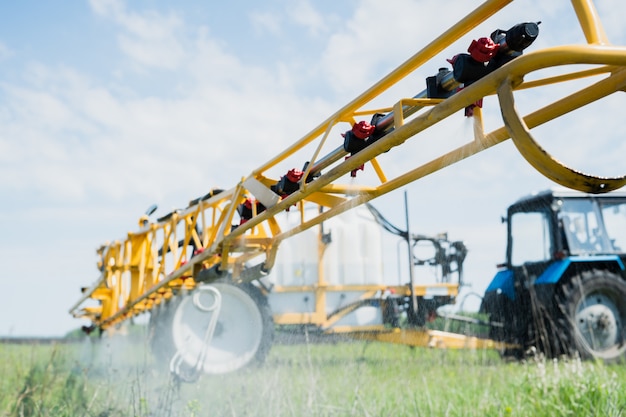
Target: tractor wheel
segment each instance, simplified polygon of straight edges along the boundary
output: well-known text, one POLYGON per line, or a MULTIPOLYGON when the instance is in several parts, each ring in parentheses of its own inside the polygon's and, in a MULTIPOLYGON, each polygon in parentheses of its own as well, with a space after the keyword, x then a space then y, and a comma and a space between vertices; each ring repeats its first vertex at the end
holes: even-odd
POLYGON ((569 353, 577 353, 584 359, 595 358, 610 362, 626 361, 626 282, 617 275, 607 271, 597 270, 583 272, 561 287, 556 296, 560 315, 560 322, 564 335, 564 339, 568 341, 569 353))
POLYGON ((237 285, 226 281, 220 281, 209 284, 199 285, 188 294, 179 296, 154 313, 154 318, 151 322, 151 348, 157 361, 171 370, 175 361, 177 366, 189 369, 195 368, 198 372, 208 374, 219 374, 232 372, 249 365, 262 363, 267 355, 272 344, 274 332, 273 320, 266 297, 252 284, 237 285), (215 295, 215 289, 220 296, 215 295), (213 325, 212 331, 208 330, 213 325))

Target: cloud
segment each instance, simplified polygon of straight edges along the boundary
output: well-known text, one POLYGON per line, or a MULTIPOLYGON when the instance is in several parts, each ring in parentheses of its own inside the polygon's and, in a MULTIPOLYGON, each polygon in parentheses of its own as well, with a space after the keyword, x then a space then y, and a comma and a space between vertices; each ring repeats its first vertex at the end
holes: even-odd
POLYGON ((313 7, 310 1, 306 0, 301 0, 288 3, 287 13, 291 21, 308 29, 310 35, 315 36, 328 30, 325 17, 313 7))
MULTIPOLYGON (((317 38, 324 34, 328 33, 338 20, 337 16, 331 13, 326 10, 324 13, 319 10, 308 0, 297 0, 295 1, 287 1, 280 10, 270 11, 254 11, 249 14, 250 23, 255 27, 260 34, 264 32, 276 35, 281 34, 288 30, 287 26, 296 27, 291 33, 300 33, 304 30, 310 37, 317 38)), ((303 39, 299 35, 296 39, 303 39)))
POLYGON ((110 16, 123 15, 125 8, 125 4, 123 0, 89 0, 89 4, 96 13, 103 16, 110 16))
POLYGON ((183 20, 175 12, 166 14, 148 10, 140 13, 129 11, 122 0, 90 0, 90 4, 95 12, 104 17, 109 18, 122 27, 125 32, 118 35, 118 40, 121 50, 139 65, 151 68, 175 69, 183 62, 185 55, 181 33, 184 27, 183 20))
MULTIPOLYGON (((274 73, 268 69, 246 65, 226 50, 218 39, 212 38, 206 28, 197 27, 176 39, 186 50, 186 65, 175 70, 169 66, 160 80, 163 84, 151 94, 144 94, 133 87, 133 77, 105 80, 93 79, 70 68, 33 64, 26 72, 25 82, 19 85, 5 84, 1 87, 8 98, 0 104, 0 148, 6 149, 6 162, 1 169, 4 189, 33 189, 54 199, 68 198, 72 201, 86 201, 96 195, 100 198, 117 200, 132 198, 150 202, 154 199, 178 200, 183 205, 193 192, 200 194, 213 187, 227 188, 234 185, 244 175, 296 140, 330 112, 330 107, 320 99, 311 100, 295 95, 285 72, 274 73), (17 172, 19 179, 10 181, 17 172)), ((145 13, 136 25, 121 2, 93 2, 96 12, 122 22, 132 21, 133 31, 120 30, 149 38, 146 28, 159 26, 163 19, 157 13, 145 13)), ((150 47, 137 45, 139 51, 151 57, 150 47)), ((141 63, 150 62, 138 52, 132 55, 141 63)), ((297 168, 305 162, 297 161, 297 168)))
POLYGON ((328 41, 328 46, 321 59, 321 66, 325 72, 325 77, 337 91, 354 94, 377 81, 395 67, 403 62, 442 32, 442 28, 452 24, 469 9, 467 2, 455 0, 446 3, 446 12, 442 13, 440 3, 424 1, 398 0, 391 8, 387 3, 372 0, 365 0, 359 2, 352 16, 333 32, 328 41), (437 16, 437 19, 420 19, 419 16, 437 16))
POLYGON ((250 22, 256 29, 260 33, 266 32, 275 35, 279 35, 281 32, 281 19, 276 13, 268 12, 252 12, 249 16, 250 22))
POLYGON ((9 58, 13 55, 13 51, 4 43, 0 41, 0 62, 5 60, 9 58))

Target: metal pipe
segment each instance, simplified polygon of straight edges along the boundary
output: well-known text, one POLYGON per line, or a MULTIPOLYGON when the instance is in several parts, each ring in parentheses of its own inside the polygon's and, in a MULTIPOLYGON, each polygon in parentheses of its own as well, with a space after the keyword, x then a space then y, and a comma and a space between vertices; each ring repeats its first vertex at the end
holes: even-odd
MULTIPOLYGON (((441 88, 448 92, 452 91, 461 84, 455 80, 453 76, 453 72, 449 71, 441 78, 441 88)), ((389 130, 393 123, 394 117, 394 112, 390 112, 375 124, 377 131, 382 131, 388 134, 389 130)), ((413 106, 406 105, 402 108, 404 117, 409 117, 426 106, 417 105, 413 106)), ((425 89, 413 97, 415 99, 419 99, 428 98, 428 90, 425 89)), ((447 72, 447 69, 443 68, 439 71, 446 70, 447 72)))
POLYGON ((270 272, 266 268, 264 262, 251 267, 243 269, 239 275, 239 279, 243 282, 248 283, 266 276, 270 272))
MULTIPOLYGON (((539 23, 526 22, 516 25, 507 31, 500 31, 502 39, 493 39, 494 42, 498 42, 502 48, 499 56, 505 56, 497 61, 494 57, 493 66, 477 64, 482 69, 477 75, 470 71, 465 72, 461 70, 457 77, 459 81, 453 76, 459 67, 463 69, 464 65, 454 67, 452 72, 446 68, 440 68, 436 76, 427 80, 427 88, 415 95, 413 99, 439 98, 448 97, 464 82, 468 84, 486 75, 517 56, 534 41, 537 36, 539 23), (433 92, 429 91, 430 81, 434 81, 435 86, 433 92), (465 79, 472 76, 471 80, 465 79)), ((393 131, 395 115, 392 111, 371 123, 375 126, 374 139, 370 138, 369 141, 376 141, 393 131)), ((322 169, 337 161, 348 153, 340 146, 314 165, 308 174, 312 177, 318 176, 322 169)), ((402 119, 414 114, 426 106, 419 105, 402 105, 402 119)), ((578 14, 585 15, 589 14, 582 11, 578 14)), ((470 62, 475 62, 468 55, 470 62)))
POLYGON ((331 165, 346 155, 347 153, 343 148, 343 146, 340 146, 334 150, 318 161, 316 161, 310 171, 309 176, 313 177, 319 175, 323 169, 331 165))
POLYGON ((487 0, 475 9, 399 66, 378 82, 335 113, 290 147, 253 171, 253 175, 257 173, 261 173, 274 166, 313 141, 327 129, 328 125, 336 120, 341 120, 347 115, 351 114, 377 97, 386 90, 421 66, 434 56, 441 52, 451 44, 509 4, 514 0, 487 0))
POLYGON ((414 272, 414 268, 413 253, 411 245, 411 237, 409 221, 408 199, 406 189, 404 195, 405 208, 406 230, 407 228, 406 240, 408 253, 409 271, 410 293, 410 300, 412 308, 412 315, 409 319, 410 324, 415 324, 418 313, 418 307, 414 287, 415 283, 414 272))
POLYGON ((227 272, 223 271, 219 268, 220 264, 219 263, 207 269, 204 269, 198 272, 194 278, 195 282, 202 282, 209 283, 217 280, 226 276, 227 272))
MULTIPOLYGON (((313 177, 319 175, 321 171, 344 157, 347 153, 342 146, 340 146, 315 163, 311 168, 309 176, 313 177)), ((383 132, 383 134, 378 133, 381 137, 389 133, 393 130, 394 112, 392 111, 380 119, 374 124, 377 132, 383 132)), ((452 91, 461 84, 455 80, 451 71, 448 71, 441 79, 440 87, 446 91, 452 91)), ((416 105, 406 105, 402 108, 404 117, 409 117, 426 106, 416 105)), ((424 90, 412 97, 418 99, 428 98, 428 89, 424 90)), ((448 69, 439 69, 442 71, 448 69)))

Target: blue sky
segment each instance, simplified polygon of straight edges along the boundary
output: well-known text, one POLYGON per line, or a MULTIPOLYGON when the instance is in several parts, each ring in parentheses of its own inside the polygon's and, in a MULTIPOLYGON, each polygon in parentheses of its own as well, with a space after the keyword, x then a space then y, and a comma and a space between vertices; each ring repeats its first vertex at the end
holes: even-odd
MULTIPOLYGON (((79 288, 96 280, 95 249, 105 241, 123 237, 146 207, 155 202, 165 211, 182 205, 213 187, 228 187, 287 146, 396 67, 475 6, 477 1, 453 0, 445 3, 423 0, 396 0, 392 3, 369 0, 329 1, 291 0, 214 2, 93 0, 55 3, 27 0, 0 4, 0 263, 0 306, 0 335, 60 335, 84 323, 71 318, 67 310, 79 298, 79 288)), ((522 195, 552 186, 521 158, 509 141, 408 187, 413 232, 430 234, 447 231, 452 238, 465 241, 470 250, 466 264, 466 279, 474 284, 469 291, 482 292, 504 256, 504 230, 499 220, 507 205, 522 195)), ((590 107, 588 112, 537 130, 569 165, 604 175, 622 175, 622 105, 616 97, 590 107)), ((394 99, 411 96, 425 88, 424 79, 445 64, 445 58, 464 51, 472 40, 522 21, 542 21, 540 38, 532 49, 584 41, 575 24, 569 1, 518 0, 484 25, 484 32, 475 32, 417 73, 403 88, 390 93, 394 99)), ((622 5, 617 0, 598 0, 597 5, 612 43, 625 44, 622 5)), ((395 223, 403 225, 402 189, 373 203, 395 223)), ((471 128, 462 115, 439 135, 452 141, 471 139, 471 128)), ((411 152, 391 152, 389 157, 404 162, 437 151, 436 144, 411 146, 411 152)), ((496 102, 486 102, 486 121, 500 124, 496 102)), ((528 102, 545 100, 549 93, 541 91, 529 97, 528 102)))

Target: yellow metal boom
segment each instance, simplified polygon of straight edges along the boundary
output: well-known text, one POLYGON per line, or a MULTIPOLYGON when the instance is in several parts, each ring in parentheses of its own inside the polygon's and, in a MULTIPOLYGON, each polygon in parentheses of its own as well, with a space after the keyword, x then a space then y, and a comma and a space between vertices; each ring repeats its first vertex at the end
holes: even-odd
MULTIPOLYGON (((129 233, 125 239, 105 244, 100 249, 100 275, 71 309, 71 315, 88 319, 96 326, 104 329, 155 307, 183 289, 192 289, 198 282, 211 280, 226 272, 236 281, 252 281, 272 269, 279 245, 282 241, 345 211, 390 192, 511 138, 521 153, 533 167, 555 182, 571 188, 594 193, 609 191, 626 185, 626 177, 606 178, 589 175, 565 166, 545 151, 531 136, 531 129, 625 88, 626 84, 626 47, 610 45, 591 0, 571 0, 587 44, 556 46, 523 54, 446 98, 403 98, 385 108, 368 109, 372 102, 385 100, 384 93, 427 63, 438 54, 509 4, 513 0, 488 0, 431 42, 377 83, 328 118, 292 145, 253 171, 230 189, 213 191, 155 222, 140 218, 139 230, 129 233), (397 166, 384 166, 384 154, 408 141, 451 116, 455 115, 487 96, 497 96, 503 116, 503 125, 489 132, 484 132, 481 108, 473 109, 474 138, 466 144, 399 173, 397 166), (378 112, 393 115, 393 128, 377 141, 347 158, 348 153, 341 148, 325 154, 329 144, 364 117, 370 117, 378 112), (593 76, 600 78, 597 82, 526 115, 520 115, 515 107, 514 92, 593 76), (297 191, 281 198, 269 189, 281 179, 271 177, 270 171, 290 169, 293 163, 304 164, 304 175, 297 191), (347 182, 340 181, 363 164, 371 165, 375 174, 373 184, 359 184, 353 179, 347 182), (300 211, 302 221, 288 229, 281 228, 275 219, 276 215, 288 209, 300 211), (264 210, 253 204, 251 218, 240 224, 237 209, 250 196, 262 202, 264 210), (523 82, 526 74, 548 68, 565 72, 546 78, 523 82), (324 207, 316 217, 304 219, 304 202, 314 203, 324 207), (584 64, 585 70, 570 72, 572 64, 584 64)), ((400 336, 390 333, 392 339, 400 336)))

